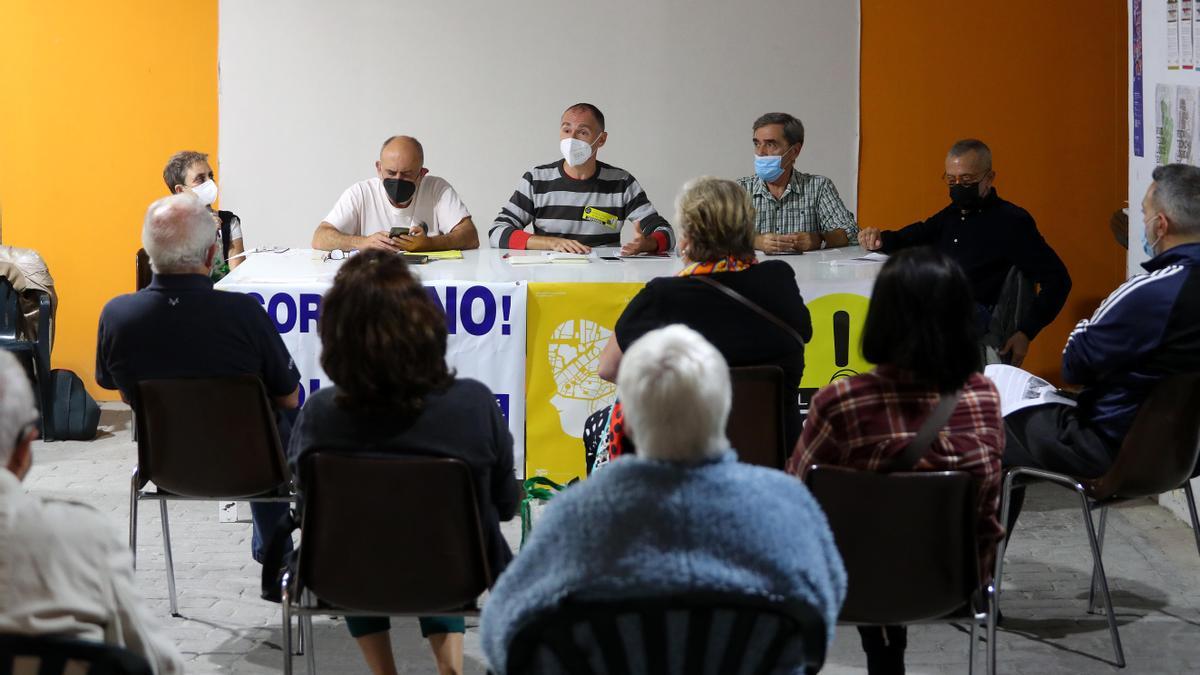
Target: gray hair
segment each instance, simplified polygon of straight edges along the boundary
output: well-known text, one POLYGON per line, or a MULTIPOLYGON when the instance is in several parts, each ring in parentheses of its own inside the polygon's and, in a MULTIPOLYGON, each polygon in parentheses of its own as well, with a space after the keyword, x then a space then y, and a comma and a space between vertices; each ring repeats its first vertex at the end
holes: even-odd
POLYGON ((762 127, 774 124, 782 124, 784 136, 790 145, 803 144, 805 137, 805 131, 802 122, 797 118, 787 113, 774 112, 762 115, 754 122, 752 131, 756 131, 762 127))
POLYGON ((1173 233, 1188 236, 1200 235, 1200 168, 1183 164, 1170 164, 1157 167, 1151 172, 1155 187, 1151 200, 1152 204, 1162 213, 1166 215, 1172 226, 1173 233))
POLYGON ((682 325, 671 325, 648 333, 636 341, 622 357, 617 379, 617 390, 631 435, 635 439, 639 454, 645 458, 685 463, 699 463, 717 455, 730 446, 724 432, 732 400, 728 366, 720 352, 695 331, 682 325))
POLYGON ((176 185, 186 185, 186 175, 193 163, 207 161, 208 154, 194 151, 180 151, 169 159, 163 171, 163 177, 170 193, 174 193, 176 185))
POLYGON ((992 166, 992 157, 990 149, 983 141, 972 138, 957 140, 951 147, 947 154, 947 158, 961 157, 971 152, 976 153, 983 165, 985 170, 991 170, 992 166))
POLYGON ((10 352, 0 350, 0 465, 7 465, 19 439, 27 427, 36 422, 38 417, 33 395, 26 371, 15 357, 10 352))
POLYGON ((143 245, 150 259, 154 272, 162 274, 179 273, 206 266, 210 247, 216 245, 216 225, 211 211, 190 192, 186 192, 162 198, 152 203, 146 213, 142 234, 143 245))

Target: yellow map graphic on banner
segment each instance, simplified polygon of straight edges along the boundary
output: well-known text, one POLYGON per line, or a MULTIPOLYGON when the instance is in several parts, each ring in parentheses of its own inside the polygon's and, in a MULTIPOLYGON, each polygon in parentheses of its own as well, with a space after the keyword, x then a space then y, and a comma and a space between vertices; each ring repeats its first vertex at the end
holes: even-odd
POLYGON ((597 378, 598 357, 612 334, 617 319, 628 303, 642 287, 642 283, 531 283, 528 288, 526 374, 526 477, 541 475, 563 483, 586 474, 582 438, 584 423, 589 415, 613 402, 616 386, 597 378))

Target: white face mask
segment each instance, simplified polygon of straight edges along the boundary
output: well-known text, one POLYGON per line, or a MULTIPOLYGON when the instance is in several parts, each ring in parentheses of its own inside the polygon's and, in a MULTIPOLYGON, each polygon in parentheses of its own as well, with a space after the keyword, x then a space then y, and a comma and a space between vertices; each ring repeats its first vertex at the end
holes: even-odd
POLYGON ((218 195, 218 187, 212 179, 208 179, 203 183, 190 189, 196 197, 206 206, 211 205, 216 199, 218 195))
POLYGON ((588 161, 592 154, 592 145, 578 139, 572 138, 565 138, 560 141, 560 151, 568 165, 573 167, 582 165, 588 161))

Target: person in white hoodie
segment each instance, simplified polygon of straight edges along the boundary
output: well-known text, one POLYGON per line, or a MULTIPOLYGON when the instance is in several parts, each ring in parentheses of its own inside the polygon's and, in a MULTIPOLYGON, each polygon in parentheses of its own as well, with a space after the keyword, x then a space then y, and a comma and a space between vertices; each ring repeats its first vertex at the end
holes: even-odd
POLYGON ((37 435, 37 416, 32 391, 23 368, 9 351, 0 351, 0 576, 0 633, 55 635, 122 646, 145 657, 158 675, 183 673, 181 657, 175 646, 157 629, 135 589, 131 555, 115 524, 94 508, 70 501, 43 498, 27 493, 21 484, 32 464, 31 446, 37 435))

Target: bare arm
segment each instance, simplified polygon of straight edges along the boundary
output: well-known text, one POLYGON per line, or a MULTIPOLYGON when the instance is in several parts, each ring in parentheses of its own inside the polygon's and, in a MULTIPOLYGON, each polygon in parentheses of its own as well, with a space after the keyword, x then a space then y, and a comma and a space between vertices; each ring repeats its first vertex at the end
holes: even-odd
POLYGON ((239 238, 232 240, 229 251, 229 266, 231 270, 244 262, 244 257, 235 257, 245 252, 243 239, 239 238))
POLYGON ((620 363, 623 353, 619 345, 615 335, 610 337, 602 351, 599 358, 598 369, 598 377, 609 382, 616 382, 617 375, 620 363))
POLYGON ((378 232, 368 236, 346 235, 327 222, 322 222, 315 231, 311 244, 314 249, 330 251, 336 249, 347 251, 355 249, 364 249, 375 248, 384 250, 397 251, 401 250, 398 244, 389 237, 388 233, 378 232))
POLYGON ((525 248, 528 250, 550 250, 562 252, 586 254, 590 252, 591 248, 574 240, 558 237, 534 235, 528 238, 525 248))
POLYGON ((273 401, 276 407, 287 410, 297 409, 300 404, 300 388, 298 384, 295 389, 289 394, 285 396, 281 396, 273 397, 273 401))
POLYGON ((470 216, 464 218, 449 232, 443 235, 427 236, 420 232, 420 228, 414 228, 408 235, 395 238, 399 246, 406 251, 428 251, 461 250, 475 249, 479 247, 477 232, 470 216))

